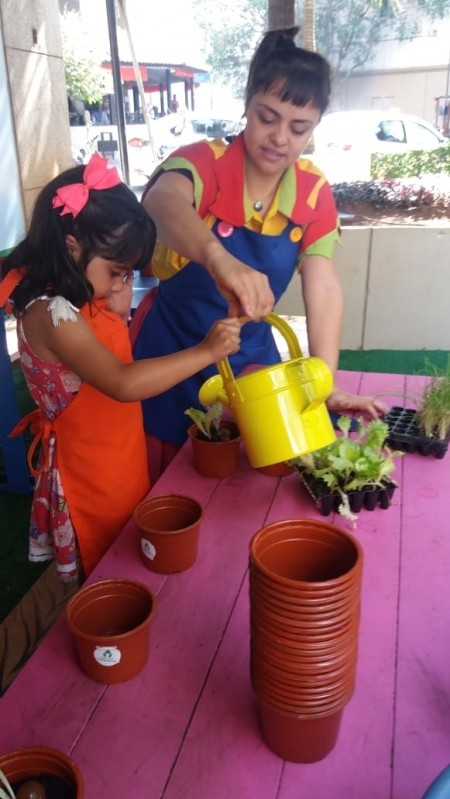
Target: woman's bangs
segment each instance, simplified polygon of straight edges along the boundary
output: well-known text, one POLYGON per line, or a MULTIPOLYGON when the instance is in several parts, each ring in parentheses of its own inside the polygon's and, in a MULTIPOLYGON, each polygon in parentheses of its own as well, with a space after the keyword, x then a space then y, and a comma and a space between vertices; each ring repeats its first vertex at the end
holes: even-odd
POLYGON ((288 102, 299 107, 303 107, 311 103, 313 106, 318 107, 318 100, 322 100, 321 96, 323 92, 322 80, 317 80, 317 77, 313 73, 302 70, 302 76, 289 74, 281 83, 276 86, 272 86, 270 90, 283 102, 288 102))

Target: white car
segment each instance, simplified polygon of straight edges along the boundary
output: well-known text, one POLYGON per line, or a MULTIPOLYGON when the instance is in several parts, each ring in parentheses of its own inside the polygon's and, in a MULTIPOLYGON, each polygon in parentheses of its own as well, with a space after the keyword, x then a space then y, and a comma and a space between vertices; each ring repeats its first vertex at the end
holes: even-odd
MULTIPOLYGON (((239 120, 234 120, 217 117, 207 117, 198 115, 186 114, 177 114, 178 119, 174 120, 174 124, 170 127, 168 133, 165 138, 160 147, 160 151, 161 157, 165 158, 172 152, 179 147, 193 142, 208 139, 221 138, 237 135, 242 128, 242 122, 239 120)), ((165 119, 171 120, 170 116, 165 119)))
POLYGON ((325 115, 314 132, 314 151, 311 158, 321 168, 331 183, 358 180, 366 180, 370 178, 370 160, 373 153, 402 153, 414 150, 423 150, 434 149, 448 142, 433 125, 418 117, 396 111, 379 110, 351 111, 333 112, 325 115))

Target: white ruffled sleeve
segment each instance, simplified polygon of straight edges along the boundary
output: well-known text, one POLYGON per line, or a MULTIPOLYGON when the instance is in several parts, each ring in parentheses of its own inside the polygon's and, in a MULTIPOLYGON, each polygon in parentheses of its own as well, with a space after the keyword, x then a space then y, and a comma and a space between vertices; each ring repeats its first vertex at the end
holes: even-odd
POLYGON ((58 326, 61 321, 76 321, 79 310, 76 306, 72 305, 68 300, 61 296, 54 296, 49 302, 47 309, 47 311, 51 313, 53 326, 58 326))

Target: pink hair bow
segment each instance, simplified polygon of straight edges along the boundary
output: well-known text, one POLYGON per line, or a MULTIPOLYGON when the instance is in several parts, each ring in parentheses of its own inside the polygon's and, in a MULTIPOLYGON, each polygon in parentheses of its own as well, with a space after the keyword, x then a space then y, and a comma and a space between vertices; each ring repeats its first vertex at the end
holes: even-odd
POLYGON ((122 181, 116 168, 107 168, 107 159, 95 153, 86 166, 84 171, 82 183, 76 183, 57 189, 56 193, 52 201, 53 208, 57 208, 62 207, 61 215, 70 214, 75 218, 85 206, 89 198, 89 189, 101 190, 111 188, 121 183, 122 181))

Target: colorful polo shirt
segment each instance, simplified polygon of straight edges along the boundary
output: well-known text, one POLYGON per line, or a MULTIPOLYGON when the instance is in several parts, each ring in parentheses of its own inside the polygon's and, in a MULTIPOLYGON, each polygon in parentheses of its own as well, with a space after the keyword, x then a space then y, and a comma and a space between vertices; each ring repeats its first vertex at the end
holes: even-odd
MULTIPOLYGON (((195 207, 208 226, 212 228, 217 218, 225 224, 221 228, 229 234, 228 224, 233 229, 243 226, 267 236, 281 235, 289 220, 295 224, 291 232, 292 240, 298 243, 298 265, 308 253, 332 258, 334 247, 339 238, 338 217, 332 191, 324 176, 310 160, 301 158, 291 167, 285 171, 271 206, 264 219, 255 211, 247 193, 244 177, 244 150, 243 133, 229 145, 222 140, 206 141, 182 147, 156 169, 149 182, 146 192, 164 171, 176 171, 186 175, 193 182, 195 207)), ((154 275, 163 281, 185 266, 188 260, 158 241, 154 256, 152 268, 154 275)))
MULTIPOLYGON (((196 208, 201 217, 230 254, 266 275, 277 302, 286 289, 303 256, 313 251, 330 258, 337 235, 337 215, 331 189, 322 175, 309 162, 301 161, 285 172, 271 208, 264 219, 254 211, 244 185, 244 150, 242 137, 238 137, 229 147, 218 141, 198 143, 181 149, 160 166, 150 181, 151 186, 165 170, 174 169, 188 175, 193 181, 196 208)), ((185 259, 166 247, 159 245, 153 263, 154 274, 160 279, 155 301, 143 321, 134 349, 135 359, 163 356, 198 344, 207 334, 214 322, 228 315, 228 304, 202 265, 185 259)), ((204 381, 218 370, 212 365, 168 391, 143 402, 144 423, 147 432, 165 441, 180 445, 185 440, 190 419, 184 413, 187 408, 199 405, 198 391, 204 381)), ((280 357, 270 326, 262 320, 242 325, 240 351, 229 358, 231 368, 236 375, 250 364, 269 365, 280 361, 280 357)))

